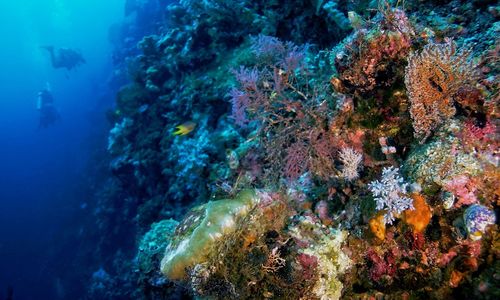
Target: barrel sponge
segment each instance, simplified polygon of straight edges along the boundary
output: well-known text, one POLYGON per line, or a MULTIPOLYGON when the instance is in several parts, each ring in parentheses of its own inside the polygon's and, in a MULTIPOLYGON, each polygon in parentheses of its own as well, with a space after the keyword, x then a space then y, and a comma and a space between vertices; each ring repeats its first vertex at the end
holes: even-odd
POLYGON ((161 262, 161 270, 164 275, 171 280, 182 280, 187 278, 186 270, 193 267, 197 264, 205 262, 213 245, 225 235, 234 231, 236 218, 246 215, 258 203, 258 198, 254 190, 246 190, 241 192, 233 199, 227 199, 212 201, 192 209, 177 227, 171 243, 166 249, 165 254, 161 262))

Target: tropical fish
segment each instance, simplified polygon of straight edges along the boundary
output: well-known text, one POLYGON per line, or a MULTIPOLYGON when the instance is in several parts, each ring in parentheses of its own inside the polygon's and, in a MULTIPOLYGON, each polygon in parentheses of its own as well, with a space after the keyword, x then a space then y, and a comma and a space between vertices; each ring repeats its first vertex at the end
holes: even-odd
POLYGON ((194 130, 197 124, 195 122, 189 121, 175 127, 176 129, 177 130, 173 132, 173 135, 186 135, 190 133, 190 132, 194 130))

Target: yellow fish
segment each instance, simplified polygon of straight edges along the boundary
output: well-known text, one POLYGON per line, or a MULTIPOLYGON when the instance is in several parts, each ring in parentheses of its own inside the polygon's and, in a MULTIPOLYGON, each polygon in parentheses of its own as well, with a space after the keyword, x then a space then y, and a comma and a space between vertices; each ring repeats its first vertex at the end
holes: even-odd
POLYGON ((173 132, 173 135, 186 135, 190 133, 190 132, 194 130, 197 124, 194 122, 189 121, 175 127, 176 129, 177 130, 173 132))

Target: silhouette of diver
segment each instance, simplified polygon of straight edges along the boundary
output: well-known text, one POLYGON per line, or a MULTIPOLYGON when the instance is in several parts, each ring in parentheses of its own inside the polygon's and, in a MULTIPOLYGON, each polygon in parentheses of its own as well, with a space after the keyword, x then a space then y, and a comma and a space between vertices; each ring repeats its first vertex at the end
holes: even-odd
POLYGON ((75 50, 67 48, 60 48, 56 49, 52 46, 43 46, 39 48, 47 50, 50 54, 52 66, 57 69, 58 68, 65 68, 68 70, 75 68, 82 64, 85 64, 86 62, 81 53, 80 53, 75 50))
POLYGON ((13 300, 13 287, 9 285, 7 288, 7 292, 5 300, 13 300))
POLYGON ((7 296, 6 300, 13 300, 13 287, 11 286, 9 286, 7 290, 7 296))
POLYGON ((60 119, 59 113, 54 105, 54 99, 50 90, 48 86, 38 93, 37 104, 37 110, 40 111, 40 115, 39 128, 41 127, 46 128, 54 123, 60 119))

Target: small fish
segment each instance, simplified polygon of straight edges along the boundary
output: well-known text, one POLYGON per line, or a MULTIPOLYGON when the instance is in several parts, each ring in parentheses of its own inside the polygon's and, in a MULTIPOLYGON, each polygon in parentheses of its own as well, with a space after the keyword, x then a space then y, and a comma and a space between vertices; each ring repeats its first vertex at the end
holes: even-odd
POLYGON ((176 129, 177 130, 173 132, 173 135, 186 135, 190 133, 190 132, 194 130, 197 124, 195 122, 189 121, 175 127, 176 129))

